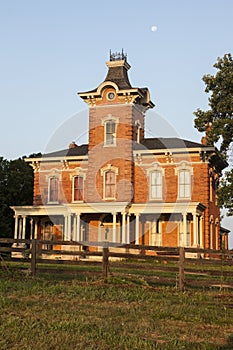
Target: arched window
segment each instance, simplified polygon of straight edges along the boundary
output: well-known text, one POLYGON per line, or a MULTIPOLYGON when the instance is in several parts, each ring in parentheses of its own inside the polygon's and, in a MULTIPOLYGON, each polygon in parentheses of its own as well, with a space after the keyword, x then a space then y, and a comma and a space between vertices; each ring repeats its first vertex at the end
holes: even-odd
POLYGON ((192 187, 192 181, 193 169, 189 162, 185 161, 184 161, 180 163, 175 170, 176 175, 178 175, 178 199, 191 199, 192 187))
POLYGON ((147 170, 149 186, 149 199, 152 200, 162 200, 163 198, 163 191, 164 191, 163 187, 164 183, 163 182, 164 170, 159 163, 156 162, 150 165, 153 165, 148 169, 147 170))
POLYGON ((116 122, 113 120, 109 120, 105 122, 105 144, 108 145, 115 145, 116 143, 116 122))
POLYGON ((162 172, 159 170, 153 170, 155 171, 151 171, 150 176, 150 198, 153 199, 162 199, 162 172))
POLYGON ((116 175, 114 171, 108 170, 110 171, 106 171, 104 177, 104 197, 107 198, 115 198, 116 192, 116 175))
POLYGON ((49 196, 48 201, 51 202, 58 202, 58 190, 59 186, 58 188, 59 181, 57 177, 50 177, 49 180, 49 196))
POLYGON ((73 201, 83 201, 84 187, 84 180, 83 176, 74 176, 73 181, 73 201))
POLYGON ((191 196, 191 175, 190 170, 180 170, 179 173, 179 198, 190 198, 191 196))
POLYGON ((116 199, 116 185, 118 172, 118 168, 111 165, 112 164, 106 164, 108 165, 101 169, 101 176, 103 176, 103 199, 116 199))
POLYGON ((115 117, 110 114, 109 113, 106 117, 102 118, 102 124, 104 127, 104 146, 116 146, 116 139, 117 129, 117 125, 119 122, 119 118, 115 117))

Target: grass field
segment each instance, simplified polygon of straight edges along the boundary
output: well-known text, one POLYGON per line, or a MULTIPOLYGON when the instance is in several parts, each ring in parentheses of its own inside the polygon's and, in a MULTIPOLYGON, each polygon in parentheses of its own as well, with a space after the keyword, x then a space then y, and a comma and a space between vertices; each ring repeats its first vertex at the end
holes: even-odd
MULTIPOLYGON (((225 288, 189 288, 183 293, 179 292, 175 285, 169 286, 154 285, 149 283, 152 272, 150 268, 151 264, 144 264, 144 275, 139 263, 131 262, 120 271, 117 264, 107 283, 103 283, 97 266, 93 266, 93 271, 89 269, 89 273, 84 275, 77 271, 73 274, 59 273, 59 267, 54 268, 54 272, 40 272, 33 278, 24 271, 18 270, 11 272, 0 269, 0 350, 7 350, 39 350, 53 349, 59 350, 82 349, 86 350, 95 349, 116 349, 143 350, 158 349, 229 350, 233 350, 233 290, 225 288), (145 275, 149 278, 147 282, 145 275)), ((227 272, 233 271, 231 266, 227 272)))

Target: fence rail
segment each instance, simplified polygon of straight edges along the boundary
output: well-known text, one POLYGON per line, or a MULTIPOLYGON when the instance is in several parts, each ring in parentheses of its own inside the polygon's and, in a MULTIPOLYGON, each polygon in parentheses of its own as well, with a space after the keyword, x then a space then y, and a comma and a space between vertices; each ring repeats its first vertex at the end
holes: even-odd
POLYGON ((20 240, 0 238, 0 256, 3 261, 3 255, 8 255, 4 259, 10 258, 18 261, 22 261, 22 257, 30 263, 31 274, 35 277, 37 270, 37 264, 42 263, 56 264, 60 263, 73 264, 78 263, 70 260, 58 260, 55 255, 70 257, 82 258, 93 257, 102 257, 102 274, 104 281, 108 281, 109 269, 109 258, 154 260, 159 261, 175 261, 178 265, 178 280, 179 288, 182 292, 185 287, 185 263, 188 261, 196 262, 201 265, 211 263, 217 265, 222 264, 233 266, 233 250, 216 250, 185 247, 161 247, 146 245, 139 245, 129 244, 121 245, 109 242, 84 242, 62 241, 49 241, 32 239, 20 240), (12 253, 21 253, 21 258, 12 258, 12 253), (50 249, 54 247, 59 245, 60 249, 50 249), (101 251, 95 251, 96 248, 101 248, 101 251), (75 248, 79 247, 79 250, 70 249, 75 248), (64 249, 67 245, 69 250, 64 249), (192 257, 189 256, 191 253, 192 257))

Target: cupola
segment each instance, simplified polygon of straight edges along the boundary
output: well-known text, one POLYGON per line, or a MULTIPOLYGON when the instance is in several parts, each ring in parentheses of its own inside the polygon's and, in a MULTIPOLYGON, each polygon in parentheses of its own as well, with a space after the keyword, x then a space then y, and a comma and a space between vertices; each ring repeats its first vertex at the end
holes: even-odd
POLYGON ((138 104, 142 106, 146 109, 153 108, 154 104, 150 99, 149 89, 145 88, 136 88, 131 85, 128 75, 128 71, 131 67, 127 61, 127 56, 122 49, 122 52, 118 53, 119 52, 113 53, 110 50, 110 59, 106 63, 108 70, 106 77, 102 83, 96 88, 92 90, 85 92, 79 92, 78 95, 90 106, 94 106, 106 104, 132 104, 138 104))

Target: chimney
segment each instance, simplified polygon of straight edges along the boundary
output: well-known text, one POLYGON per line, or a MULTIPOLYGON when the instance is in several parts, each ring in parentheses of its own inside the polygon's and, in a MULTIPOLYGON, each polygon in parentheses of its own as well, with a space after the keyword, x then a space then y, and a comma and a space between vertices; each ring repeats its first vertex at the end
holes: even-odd
POLYGON ((201 142, 203 145, 207 145, 208 139, 208 134, 212 127, 212 123, 210 122, 209 122, 205 124, 205 136, 202 137, 201 142))
POLYGON ((69 145, 69 149, 71 149, 77 147, 77 145, 74 141, 69 145))

